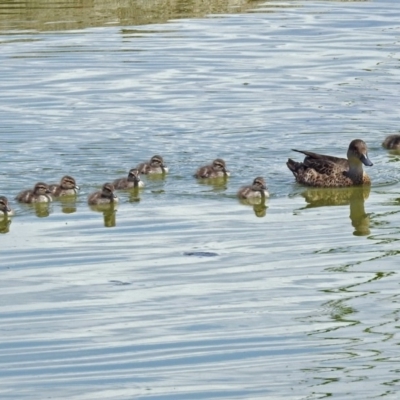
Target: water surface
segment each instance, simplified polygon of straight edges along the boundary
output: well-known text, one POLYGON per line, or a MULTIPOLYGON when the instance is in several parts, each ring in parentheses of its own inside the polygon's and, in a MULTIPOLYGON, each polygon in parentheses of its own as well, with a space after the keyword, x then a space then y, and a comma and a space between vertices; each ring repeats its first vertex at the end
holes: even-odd
POLYGON ((397 398, 398 253, 399 221, 398 156, 380 148, 385 136, 398 131, 398 40, 400 5, 390 0, 354 2, 321 1, 254 2, 238 1, 210 2, 4 2, 0 5, 1 87, 0 95, 1 193, 11 198, 37 181, 57 182, 64 174, 72 174, 82 188, 76 201, 55 202, 48 208, 34 209, 13 203, 16 213, 10 225, 0 224, 2 256, 0 355, 1 399, 41 399, 49 397, 74 399, 316 399, 330 397, 354 399, 397 398), (374 167, 367 169, 374 183, 370 190, 321 191, 297 186, 285 163, 288 157, 299 158, 293 147, 344 156, 351 139, 365 139, 374 167), (126 175, 130 168, 159 152, 172 172, 158 179, 143 177, 147 187, 139 193, 121 192, 117 212, 95 212, 86 205, 87 196, 106 182, 126 175), (235 197, 237 189, 264 175, 272 197, 263 205, 243 205, 235 197), (201 183, 191 177, 197 167, 220 157, 225 159, 232 175, 227 182, 201 183))

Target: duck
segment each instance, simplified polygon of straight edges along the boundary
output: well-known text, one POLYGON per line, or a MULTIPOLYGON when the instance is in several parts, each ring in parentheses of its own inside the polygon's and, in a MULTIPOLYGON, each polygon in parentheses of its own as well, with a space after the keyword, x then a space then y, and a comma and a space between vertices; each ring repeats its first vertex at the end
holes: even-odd
POLYGON ((136 169, 139 171, 139 174, 163 174, 168 173, 168 168, 164 163, 163 158, 159 155, 153 155, 155 156, 151 157, 150 161, 141 163, 137 165, 136 169))
POLYGON ((49 189, 52 195, 56 197, 67 196, 71 196, 76 195, 79 189, 80 189, 78 185, 77 186, 75 180, 72 176, 66 175, 61 178, 61 180, 59 184, 53 184, 49 185, 49 189))
POLYGON ((139 188, 144 187, 144 183, 140 178, 140 173, 138 169, 136 168, 132 168, 129 172, 127 178, 121 178, 114 180, 113 184, 115 188, 120 190, 122 189, 126 189, 139 188))
POLYGON ((9 207, 9 203, 7 197, 3 196, 0 196, 0 218, 6 217, 10 216, 14 214, 13 210, 9 207))
POLYGON ((400 150, 400 135, 398 134, 394 134, 386 137, 384 141, 382 142, 382 146, 387 149, 396 150, 400 150))
POLYGON ((362 139, 353 139, 349 145, 347 153, 347 159, 305 151, 293 149, 292 150, 306 155, 304 162, 296 162, 289 158, 286 164, 293 174, 297 182, 308 186, 321 187, 345 187, 361 185, 370 185, 371 181, 369 177, 365 172, 362 165, 372 166, 373 164, 368 157, 367 145, 362 139))
POLYGON ((200 179, 207 179, 227 177, 230 176, 230 172, 226 170, 226 164, 224 160, 220 158, 216 158, 212 163, 213 164, 203 166, 198 169, 194 175, 195 178, 200 179))
POLYGON ((88 204, 91 205, 101 205, 112 204, 119 201, 117 200, 119 200, 117 196, 114 192, 115 189, 113 184, 111 183, 105 183, 100 191, 97 191, 89 195, 88 200, 88 204))
POLYGON ((33 189, 26 190, 21 192, 17 195, 15 199, 20 202, 25 203, 38 203, 51 202, 52 198, 50 190, 48 184, 41 182, 35 184, 33 189))
POLYGON ((269 193, 267 189, 265 181, 263 177, 256 177, 251 185, 245 186, 244 186, 238 190, 237 195, 242 200, 258 198, 264 198, 269 197, 269 193))

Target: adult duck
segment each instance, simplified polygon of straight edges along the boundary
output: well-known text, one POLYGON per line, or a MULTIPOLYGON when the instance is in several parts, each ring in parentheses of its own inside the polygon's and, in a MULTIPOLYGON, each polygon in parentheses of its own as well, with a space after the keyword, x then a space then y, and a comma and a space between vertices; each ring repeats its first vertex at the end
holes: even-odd
POLYGON ((363 169, 363 164, 367 166, 372 166, 373 164, 368 157, 367 146, 363 140, 355 139, 350 144, 347 153, 347 159, 305 151, 293 149, 293 150, 301 153, 306 156, 303 162, 297 162, 289 158, 287 162, 287 166, 292 172, 297 182, 308 186, 321 187, 344 187, 360 185, 367 185, 371 184, 370 179, 363 169))

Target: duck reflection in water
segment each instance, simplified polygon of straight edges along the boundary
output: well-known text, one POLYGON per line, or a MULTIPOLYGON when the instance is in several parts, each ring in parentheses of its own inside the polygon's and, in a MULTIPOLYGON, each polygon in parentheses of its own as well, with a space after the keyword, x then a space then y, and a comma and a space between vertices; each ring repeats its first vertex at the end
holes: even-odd
POLYGON ((199 184, 209 188, 211 187, 210 191, 215 192, 222 192, 226 190, 227 190, 228 177, 224 177, 203 179, 198 180, 199 184))
POLYGON ((22 207, 29 209, 34 211, 35 215, 40 218, 44 218, 49 216, 51 212, 51 203, 32 203, 30 204, 23 204, 22 207))
POLYGON ((239 202, 244 205, 251 206, 252 206, 255 215, 260 218, 265 217, 267 212, 268 207, 265 203, 265 198, 258 198, 240 199, 239 197, 239 202))
POLYGON ((74 213, 77 211, 76 202, 76 198, 73 196, 65 196, 61 198, 60 199, 61 207, 61 211, 66 214, 69 214, 74 213))
POLYGON ((10 227, 11 223, 11 219, 7 217, 0 219, 0 234, 4 234, 9 232, 10 227))
POLYGON ((110 203, 112 204, 91 205, 90 204, 90 209, 93 211, 102 213, 103 214, 104 224, 105 227, 115 227, 116 225, 116 219, 117 203, 110 203))
POLYGON ((133 188, 128 191, 129 195, 128 200, 130 203, 139 202, 141 201, 140 196, 141 188, 133 188))
POLYGON ((306 208, 329 206, 350 205, 350 217, 352 226, 355 228, 353 235, 358 236, 370 235, 370 217, 365 211, 364 204, 370 193, 370 186, 364 186, 360 187, 338 188, 337 189, 329 188, 310 188, 300 194, 306 199, 307 204, 306 208))

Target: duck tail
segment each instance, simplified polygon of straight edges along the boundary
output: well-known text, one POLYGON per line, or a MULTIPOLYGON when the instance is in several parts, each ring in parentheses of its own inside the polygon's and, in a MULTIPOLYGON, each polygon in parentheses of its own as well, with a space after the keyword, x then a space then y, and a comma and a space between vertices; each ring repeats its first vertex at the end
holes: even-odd
POLYGON ((297 177, 298 171, 302 166, 302 163, 298 162, 295 161, 289 158, 286 164, 287 166, 291 171, 295 177, 297 177))

